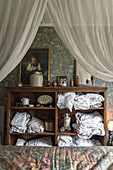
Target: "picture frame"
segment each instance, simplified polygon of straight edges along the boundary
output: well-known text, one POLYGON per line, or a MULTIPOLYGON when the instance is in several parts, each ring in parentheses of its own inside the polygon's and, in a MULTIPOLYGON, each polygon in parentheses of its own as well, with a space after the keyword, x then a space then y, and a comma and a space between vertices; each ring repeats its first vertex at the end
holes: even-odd
POLYGON ((19 78, 19 83, 21 83, 25 86, 30 86, 30 76, 36 72, 36 71, 41 72, 42 72, 43 78, 43 84, 44 84, 48 81, 50 81, 50 48, 46 47, 39 47, 41 48, 35 47, 37 48, 30 48, 20 63, 19 78))
POLYGON ((58 86, 65 87, 67 86, 67 76, 57 76, 57 82, 58 86))

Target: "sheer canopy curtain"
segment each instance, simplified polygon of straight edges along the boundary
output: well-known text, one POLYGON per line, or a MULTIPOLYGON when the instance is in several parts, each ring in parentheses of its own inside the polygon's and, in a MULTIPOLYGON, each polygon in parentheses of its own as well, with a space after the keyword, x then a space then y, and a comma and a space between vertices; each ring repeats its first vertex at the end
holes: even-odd
POLYGON ((102 80, 112 82, 113 80, 113 0, 49 0, 48 2, 47 9, 51 20, 53 25, 59 36, 71 54, 84 69, 89 73, 102 80))
POLYGON ((24 56, 29 48, 38 30, 41 21, 45 11, 47 0, 0 0, 0 81, 1 81, 17 66, 24 56))

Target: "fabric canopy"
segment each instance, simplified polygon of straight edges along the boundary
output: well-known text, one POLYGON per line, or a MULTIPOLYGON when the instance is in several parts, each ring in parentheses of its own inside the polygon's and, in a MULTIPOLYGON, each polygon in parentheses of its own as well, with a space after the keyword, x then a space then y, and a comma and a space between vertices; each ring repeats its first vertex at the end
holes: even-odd
POLYGON ((17 66, 24 56, 28 50, 31 44, 34 39, 40 25, 40 23, 44 14, 46 6, 47 0, 0 0, 0 81, 1 81, 17 66))
POLYGON ((50 0, 48 1, 47 10, 48 12, 53 25, 59 36, 71 54, 84 69, 88 72, 96 77, 106 81, 112 82, 113 80, 113 0, 59 0, 50 0))

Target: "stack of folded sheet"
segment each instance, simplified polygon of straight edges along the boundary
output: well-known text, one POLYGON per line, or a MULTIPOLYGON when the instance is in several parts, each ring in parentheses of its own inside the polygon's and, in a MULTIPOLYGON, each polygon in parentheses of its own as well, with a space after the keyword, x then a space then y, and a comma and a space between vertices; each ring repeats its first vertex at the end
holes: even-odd
POLYGON ((12 127, 10 129, 10 133, 16 132, 21 133, 25 133, 27 129, 27 125, 30 119, 30 115, 25 112, 21 113, 17 112, 13 118, 11 122, 12 127))
POLYGON ((76 94, 73 92, 69 92, 65 93, 60 93, 59 92, 57 105, 60 109, 64 108, 68 108, 70 111, 71 113, 72 111, 73 105, 75 109, 78 110, 87 110, 91 107, 98 107, 102 106, 102 102, 104 101, 104 97, 102 95, 98 94, 91 93, 83 94, 79 93, 81 94, 76 94))
POLYGON ((40 133, 44 131, 44 122, 39 119, 35 117, 32 117, 30 121, 30 116, 29 114, 25 112, 21 113, 17 112, 13 118, 11 122, 12 127, 10 129, 10 133, 16 132, 21 133, 25 133, 27 131, 29 133, 36 133, 36 132, 40 133))
POLYGON ((85 94, 87 95, 81 95, 75 96, 73 106, 74 104, 74 108, 77 110, 87 110, 91 107, 98 107, 102 106, 102 102, 104 101, 104 97, 102 95, 98 94, 90 93, 85 94))
POLYGON ((72 124, 73 129, 74 128, 77 133, 77 135, 81 138, 86 139, 90 139, 93 135, 97 135, 104 136, 105 134, 103 120, 102 116, 96 111, 93 113, 87 113, 89 114, 83 113, 79 113, 79 112, 75 114, 76 122, 77 123, 72 124))

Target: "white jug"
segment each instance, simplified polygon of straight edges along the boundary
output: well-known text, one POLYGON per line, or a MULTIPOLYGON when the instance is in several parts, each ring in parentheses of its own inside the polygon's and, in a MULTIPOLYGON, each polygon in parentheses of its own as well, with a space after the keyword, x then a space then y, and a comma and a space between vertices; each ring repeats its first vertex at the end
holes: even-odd
POLYGON ((31 99, 27 98, 22 98, 21 101, 23 106, 28 105, 29 105, 29 100, 31 99))
POLYGON ((38 72, 36 72, 30 76, 30 86, 41 87, 43 86, 43 77, 42 73, 37 71, 38 72))

